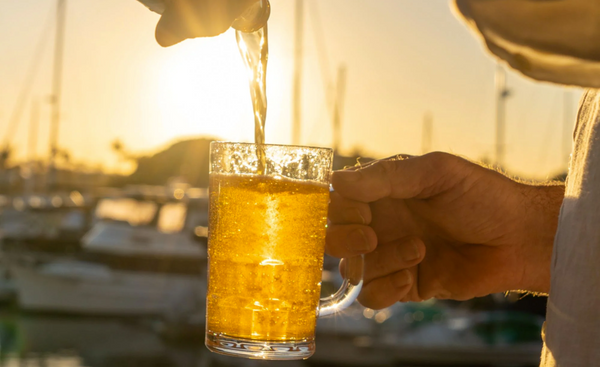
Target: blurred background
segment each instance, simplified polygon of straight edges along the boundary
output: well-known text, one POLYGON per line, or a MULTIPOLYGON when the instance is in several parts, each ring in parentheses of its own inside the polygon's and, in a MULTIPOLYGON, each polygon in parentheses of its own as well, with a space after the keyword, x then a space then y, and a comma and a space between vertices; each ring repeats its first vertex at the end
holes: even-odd
MULTIPOLYGON (((156 44, 153 31, 159 17, 134 0, 75 1, 71 0, 0 0, 0 239, 3 243, 0 270, 0 366, 222 366, 282 364, 238 360, 209 354, 202 345, 205 280, 207 217, 208 147, 211 140, 254 141, 254 125, 247 78, 232 30, 216 38, 189 40, 165 50, 156 44)), ((401 153, 422 154, 439 149, 501 168, 510 175, 535 182, 565 178, 571 146, 571 137, 581 91, 528 80, 496 63, 481 44, 453 14, 450 1, 377 0, 271 0, 272 14, 269 23, 268 110, 266 142, 334 147, 336 151, 335 169, 401 153)), ((318 321, 317 354, 309 360, 285 365, 414 365, 533 366, 538 365, 546 299, 511 295, 496 295, 467 302, 434 302, 397 305, 379 312, 355 306, 343 315, 318 321)), ((323 293, 330 293, 338 284, 336 260, 327 258, 323 293)))

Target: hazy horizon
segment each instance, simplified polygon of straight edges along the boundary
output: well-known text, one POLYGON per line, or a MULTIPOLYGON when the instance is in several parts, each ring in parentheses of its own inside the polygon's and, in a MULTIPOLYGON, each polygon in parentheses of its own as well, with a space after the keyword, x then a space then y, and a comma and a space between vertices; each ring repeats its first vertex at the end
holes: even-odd
MULTIPOLYGON (((482 45, 451 12, 449 2, 445 0, 418 2, 407 0, 307 0, 306 7, 302 144, 331 146, 332 133, 324 85, 332 83, 339 64, 346 64, 348 75, 343 121, 341 154, 349 154, 359 148, 366 156, 383 157, 398 153, 420 154, 421 149, 422 119, 427 112, 432 113, 434 130, 432 150, 448 151, 474 159, 494 158, 494 82, 495 60, 486 53, 482 45), (323 33, 315 32, 317 13, 323 33), (319 45, 324 45, 325 57, 319 45)), ((171 48, 163 49, 154 42, 154 27, 159 17, 134 0, 106 0, 95 2, 68 1, 63 87, 62 117, 59 144, 70 151, 75 161, 85 161, 114 171, 124 169, 110 145, 117 138, 133 153, 150 153, 175 141, 205 135, 233 141, 253 141, 253 122, 246 75, 231 31, 216 38, 187 41, 171 48)), ((41 115, 37 149, 38 156, 47 156, 48 148, 49 103, 54 29, 52 17, 56 0, 23 0, 18 2, 0 1, 0 35, 4 40, 0 45, 0 103, 0 135, 4 140, 17 97, 21 90, 41 35, 45 44, 38 74, 15 136, 8 137, 15 150, 15 160, 25 159, 32 99, 41 101, 41 115)), ((533 82, 509 71, 508 84, 514 95, 508 99, 506 168, 513 173, 532 178, 544 178, 567 168, 563 153, 564 91, 562 87, 533 82)), ((266 132, 267 143, 290 143, 294 2, 272 0, 268 86, 269 105, 266 132)), ((574 123, 579 90, 568 91, 570 124, 574 123)))

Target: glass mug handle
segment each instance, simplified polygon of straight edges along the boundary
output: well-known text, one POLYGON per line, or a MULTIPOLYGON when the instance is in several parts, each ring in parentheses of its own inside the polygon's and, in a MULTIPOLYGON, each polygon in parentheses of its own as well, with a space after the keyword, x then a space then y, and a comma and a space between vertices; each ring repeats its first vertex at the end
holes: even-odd
POLYGON ((344 280, 339 290, 334 294, 328 297, 322 298, 321 297, 318 314, 319 317, 331 315, 343 310, 350 306, 357 298, 362 288, 363 283, 364 263, 364 259, 363 255, 347 258, 341 260, 345 263, 344 268, 344 280))
MULTIPOLYGON (((344 280, 339 290, 334 294, 328 297, 321 298, 318 313, 318 317, 331 315, 343 310, 350 306, 357 298, 363 286, 364 260, 364 255, 343 259, 344 267, 344 272, 343 276, 344 280)), ((331 184, 329 188, 330 193, 335 192, 331 184)))

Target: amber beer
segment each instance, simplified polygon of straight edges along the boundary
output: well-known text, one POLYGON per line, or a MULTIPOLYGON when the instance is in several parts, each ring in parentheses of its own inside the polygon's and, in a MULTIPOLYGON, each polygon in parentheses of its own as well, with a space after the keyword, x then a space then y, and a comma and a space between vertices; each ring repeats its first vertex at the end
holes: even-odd
POLYGON ((333 150, 327 148, 241 143, 211 142, 209 196, 210 194, 208 251, 209 257, 206 327, 205 344, 209 350, 226 355, 257 359, 278 360, 306 359, 314 353, 316 318, 337 313, 350 305, 356 298, 362 286, 362 272, 363 262, 361 257, 346 259, 346 269, 351 268, 357 281, 344 280, 340 290, 330 297, 319 299, 322 273, 333 150))
POLYGON ((212 174, 210 179, 209 281, 207 300, 207 333, 238 339, 262 341, 312 341, 314 334, 319 300, 329 195, 327 184, 286 178, 236 174, 212 174))

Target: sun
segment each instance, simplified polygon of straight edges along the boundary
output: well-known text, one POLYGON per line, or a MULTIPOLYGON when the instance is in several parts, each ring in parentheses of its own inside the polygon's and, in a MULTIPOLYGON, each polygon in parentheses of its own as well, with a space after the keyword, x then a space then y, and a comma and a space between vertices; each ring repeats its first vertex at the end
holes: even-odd
POLYGON ((157 101, 161 117, 163 133, 169 136, 209 135, 232 141, 250 141, 253 136, 253 117, 247 76, 235 40, 230 31, 225 34, 214 38, 189 40, 168 50, 170 54, 165 60, 160 70, 157 101))

